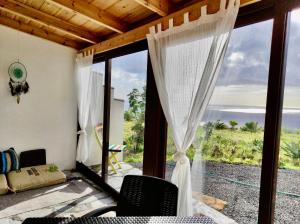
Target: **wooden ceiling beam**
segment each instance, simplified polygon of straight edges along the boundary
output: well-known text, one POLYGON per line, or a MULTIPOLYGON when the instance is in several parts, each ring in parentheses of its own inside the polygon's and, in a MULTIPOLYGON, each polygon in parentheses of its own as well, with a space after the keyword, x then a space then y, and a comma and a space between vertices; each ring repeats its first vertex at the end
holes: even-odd
POLYGON ((167 16, 171 11, 172 6, 170 2, 171 1, 165 0, 136 0, 134 1, 154 12, 161 16, 167 16))
POLYGON ((81 27, 75 25, 66 21, 56 17, 45 13, 15 0, 0 0, 0 9, 4 9, 3 10, 18 16, 37 22, 42 25, 49 26, 60 31, 76 38, 77 39, 94 44, 100 41, 95 35, 81 27))
POLYGON ((79 50, 82 46, 78 42, 65 38, 55 34, 50 33, 47 31, 43 29, 35 27, 25 23, 11 19, 5 16, 0 15, 0 24, 32 35, 63 45, 79 50))
MULTIPOLYGON (((157 24, 162 23, 162 29, 164 30, 168 27, 169 19, 173 18, 174 22, 174 26, 180 26, 183 22, 183 14, 188 12, 189 14, 190 21, 194 21, 200 17, 200 7, 207 5, 208 13, 211 14, 216 12, 219 7, 220 0, 203 0, 169 15, 129 31, 125 33, 101 42, 97 44, 83 49, 78 52, 84 52, 90 50, 94 50, 95 53, 99 53, 107 51, 127 45, 138 41, 146 39, 146 36, 149 32, 149 28, 157 24)), ((240 6, 242 7, 251 3, 258 2, 261 0, 240 0, 241 4, 240 6)))
POLYGON ((120 20, 104 10, 102 10, 84 0, 45 0, 48 2, 58 5, 58 6, 68 10, 71 10, 102 26, 103 26, 118 33, 123 33, 127 31, 127 25, 126 25, 120 20))

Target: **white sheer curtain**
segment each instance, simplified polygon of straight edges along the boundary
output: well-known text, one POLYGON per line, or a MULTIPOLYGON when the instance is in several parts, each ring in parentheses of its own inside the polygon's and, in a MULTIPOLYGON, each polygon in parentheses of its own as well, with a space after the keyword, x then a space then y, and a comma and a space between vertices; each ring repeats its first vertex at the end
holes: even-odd
POLYGON ((89 121, 87 125, 88 143, 89 158, 86 162, 87 165, 92 165, 99 164, 99 154, 103 154, 99 150, 99 146, 97 142, 96 137, 95 129, 103 120, 103 107, 104 101, 103 74, 98 72, 91 72, 91 100, 89 116, 89 121))
POLYGON ((226 9, 226 0, 222 0, 219 13, 208 15, 206 7, 201 7, 201 16, 197 21, 189 22, 189 14, 184 14, 184 24, 177 27, 173 27, 173 20, 169 20, 169 27, 166 31, 161 31, 161 24, 157 24, 157 33, 154 26, 150 28, 150 32, 147 36, 150 55, 156 83, 160 99, 168 124, 172 131, 173 137, 177 150, 174 156, 176 163, 172 176, 172 182, 176 184, 179 188, 178 211, 178 216, 186 216, 193 215, 190 164, 186 152, 194 140, 194 136, 213 91, 228 43, 231 32, 234 26, 240 4, 239 0, 230 0, 226 9))
POLYGON ((75 69, 76 75, 78 106, 78 115, 79 123, 81 130, 77 133, 80 134, 77 149, 77 155, 76 159, 80 162, 85 162, 88 158, 88 146, 89 148, 88 139, 87 125, 88 123, 89 115, 91 100, 91 87, 92 83, 91 68, 93 61, 93 54, 89 54, 83 55, 84 54, 79 54, 76 59, 76 67, 75 69))

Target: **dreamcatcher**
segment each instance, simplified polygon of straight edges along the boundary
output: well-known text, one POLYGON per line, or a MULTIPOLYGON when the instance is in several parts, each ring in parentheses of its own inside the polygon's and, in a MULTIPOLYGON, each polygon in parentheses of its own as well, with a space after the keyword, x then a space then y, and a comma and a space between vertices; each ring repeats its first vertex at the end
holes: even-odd
POLYGON ((12 96, 16 96, 17 98, 17 102, 19 105, 20 99, 20 95, 22 94, 26 94, 29 90, 29 86, 27 82, 26 83, 27 73, 25 66, 22 63, 18 62, 13 62, 9 67, 8 71, 10 78, 9 84, 12 96))

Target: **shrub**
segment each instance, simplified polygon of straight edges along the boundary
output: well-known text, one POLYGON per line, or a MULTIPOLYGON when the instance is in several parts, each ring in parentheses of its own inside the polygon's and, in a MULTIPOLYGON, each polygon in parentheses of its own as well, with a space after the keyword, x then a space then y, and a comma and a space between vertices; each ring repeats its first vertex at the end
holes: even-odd
POLYGON ((229 123, 231 127, 230 128, 230 129, 235 130, 237 125, 238 125, 238 122, 234 120, 230 120, 229 123))
POLYGON ((249 122, 245 123, 246 124, 242 127, 241 128, 242 131, 257 132, 259 129, 258 122, 254 122, 253 121, 249 122))
POLYGON ((134 116, 130 110, 129 110, 125 112, 124 115, 124 120, 127 121, 132 121, 134 118, 134 116))
POLYGON ((263 140, 255 139, 252 141, 252 151, 253 153, 257 153, 261 154, 263 150, 263 140))
POLYGON ((282 145, 282 149, 285 151, 285 155, 291 158, 293 161, 295 165, 300 165, 300 142, 296 143, 295 142, 291 142, 289 143, 285 142, 284 145, 283 147, 282 145))
POLYGON ((219 120, 217 120, 214 124, 214 128, 217 130, 221 130, 228 129, 228 126, 224 123, 219 120))

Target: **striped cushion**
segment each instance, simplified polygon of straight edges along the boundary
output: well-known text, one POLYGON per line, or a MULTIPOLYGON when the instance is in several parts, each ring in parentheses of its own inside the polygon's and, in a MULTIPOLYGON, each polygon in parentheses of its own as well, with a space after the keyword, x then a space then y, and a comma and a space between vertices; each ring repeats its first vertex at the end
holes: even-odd
POLYGON ((18 170, 20 169, 19 160, 18 156, 14 149, 15 148, 11 148, 5 151, 1 152, 0 153, 0 173, 3 174, 7 173, 13 170, 18 170))

